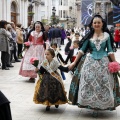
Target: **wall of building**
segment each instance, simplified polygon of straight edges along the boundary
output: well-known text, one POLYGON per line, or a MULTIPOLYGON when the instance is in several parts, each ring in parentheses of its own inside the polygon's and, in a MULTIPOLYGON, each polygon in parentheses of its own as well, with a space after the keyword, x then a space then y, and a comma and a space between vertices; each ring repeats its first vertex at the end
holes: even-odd
MULTIPOLYGON (((12 22, 11 21, 13 18, 11 14, 11 7, 12 3, 14 3, 16 7, 16 23, 20 23, 25 27, 29 26, 28 25, 28 8, 30 4, 31 3, 27 0, 0 0, 0 20, 7 20, 8 22, 12 22)), ((33 19, 33 21, 36 21, 41 19, 40 12, 39 14, 40 8, 40 4, 38 4, 40 0, 35 0, 38 2, 34 2, 33 5, 33 12, 35 13, 33 19)))

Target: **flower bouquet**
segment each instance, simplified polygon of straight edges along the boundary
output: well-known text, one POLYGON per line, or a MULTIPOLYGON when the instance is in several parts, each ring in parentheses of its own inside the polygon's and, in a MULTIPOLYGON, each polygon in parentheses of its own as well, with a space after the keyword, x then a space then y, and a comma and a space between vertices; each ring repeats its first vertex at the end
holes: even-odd
MULTIPOLYGON (((30 63, 37 68, 39 63, 39 62, 38 58, 34 57, 33 56, 30 60, 30 63)), ((42 80, 42 76, 40 72, 38 70, 37 72, 39 76, 39 79, 42 80)))
POLYGON ((30 63, 33 65, 37 68, 37 67, 39 63, 39 62, 38 58, 34 57, 33 56, 30 60, 30 63))
POLYGON ((30 42, 25 42, 24 44, 24 48, 20 54, 19 53, 19 58, 23 58, 24 54, 23 56, 24 51, 30 47, 30 42))
POLYGON ((24 49, 28 49, 30 46, 30 42, 24 42, 24 49))
POLYGON ((111 62, 108 64, 108 68, 111 74, 112 73, 118 73, 116 72, 120 71, 120 64, 117 62, 111 62))

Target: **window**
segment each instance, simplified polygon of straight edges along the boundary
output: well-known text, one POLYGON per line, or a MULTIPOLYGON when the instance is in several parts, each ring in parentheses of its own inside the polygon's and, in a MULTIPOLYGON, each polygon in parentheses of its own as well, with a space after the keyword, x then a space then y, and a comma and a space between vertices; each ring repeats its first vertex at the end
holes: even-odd
POLYGON ((52 0, 52 6, 55 6, 56 0, 52 0))
POLYGON ((63 10, 63 18, 66 18, 67 16, 67 10, 63 10))
POLYGON ((12 2, 11 7, 11 12, 16 12, 16 6, 14 2, 12 2))
POLYGON ((59 17, 62 18, 62 10, 59 10, 59 17))
POLYGON ((62 0, 59 0, 59 4, 61 7, 62 3, 63 5, 62 0))
POLYGON ((62 5, 67 6, 68 6, 68 0, 64 0, 64 4, 62 5))

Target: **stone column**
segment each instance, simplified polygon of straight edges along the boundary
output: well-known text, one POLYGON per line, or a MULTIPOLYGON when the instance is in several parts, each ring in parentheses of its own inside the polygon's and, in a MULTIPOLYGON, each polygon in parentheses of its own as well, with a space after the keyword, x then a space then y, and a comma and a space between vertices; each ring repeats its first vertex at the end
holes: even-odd
POLYGON ((3 0, 3 5, 2 3, 3 9, 2 14, 3 14, 2 18, 3 20, 7 20, 7 4, 6 0, 3 0))
POLYGON ((2 4, 3 6, 3 1, 1 1, 0 8, 0 20, 4 19, 3 18, 2 14, 3 16, 3 8, 2 4))
POLYGON ((21 23, 22 25, 23 20, 23 16, 24 12, 22 11, 23 9, 23 5, 22 7, 23 0, 20 0, 19 3, 19 16, 18 23, 21 23))
POLYGON ((6 18, 8 19, 5 19, 9 22, 11 22, 11 5, 10 0, 7 0, 7 4, 6 11, 7 9, 6 13, 7 15, 6 18))
POLYGON ((105 11, 106 13, 105 8, 105 4, 104 0, 102 0, 101 3, 101 14, 103 18, 104 20, 105 18, 105 11))
POLYGON ((24 27, 27 28, 28 22, 28 1, 26 0, 24 0, 24 27))

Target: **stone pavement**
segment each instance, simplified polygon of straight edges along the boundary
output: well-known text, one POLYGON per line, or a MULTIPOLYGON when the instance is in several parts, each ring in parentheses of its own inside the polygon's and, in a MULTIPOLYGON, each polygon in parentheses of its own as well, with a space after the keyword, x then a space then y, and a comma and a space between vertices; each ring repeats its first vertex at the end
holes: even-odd
MULTIPOLYGON (((62 105, 57 109, 53 106, 52 105, 51 110, 46 112, 45 110, 45 106, 44 105, 34 104, 33 99, 33 95, 34 91, 35 83, 31 83, 27 80, 29 79, 18 75, 20 66, 20 63, 14 63, 14 68, 11 68, 11 70, 1 70, 0 68, 0 89, 7 97, 11 102, 11 108, 12 116, 13 120, 55 120, 119 120, 120 118, 120 107, 117 107, 117 109, 113 111, 99 111, 99 115, 97 118, 93 118, 91 114, 92 114, 92 110, 78 108, 77 106, 73 106, 68 104, 62 105)), ((64 84, 65 84, 66 91, 68 91, 71 80, 72 77, 70 73, 66 74, 67 80, 66 80, 64 84)), ((118 62, 120 62, 120 48, 115 55, 117 59, 118 62)), ((64 54, 63 47, 61 53, 64 54)))

